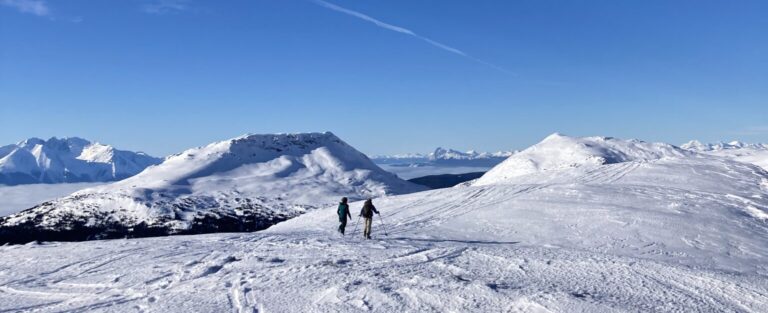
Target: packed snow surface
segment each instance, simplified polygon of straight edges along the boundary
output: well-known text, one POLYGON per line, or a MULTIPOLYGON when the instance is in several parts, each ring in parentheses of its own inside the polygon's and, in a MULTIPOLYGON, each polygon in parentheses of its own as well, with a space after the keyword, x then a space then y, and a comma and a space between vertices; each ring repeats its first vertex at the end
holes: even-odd
POLYGON ((79 190, 97 186, 104 183, 62 183, 60 184, 34 184, 11 186, 0 186, 0 216, 5 216, 19 212, 37 205, 41 203, 63 197, 79 190))
POLYGON ((45 183, 84 182, 102 182, 119 180, 135 175, 151 165, 159 164, 162 159, 149 156, 143 153, 118 150, 110 146, 75 137, 58 139, 54 137, 47 140, 36 138, 27 139, 17 144, 0 147, 0 185, 11 185, 45 183))
MULTIPOLYGON (((768 173, 756 166, 719 157, 683 152, 671 146, 604 138, 572 138, 556 135, 535 146, 539 152, 556 145, 568 151, 543 160, 536 151, 528 152, 526 158, 541 162, 538 170, 466 186, 374 199, 382 215, 374 217, 374 240, 362 240, 357 217, 348 225, 346 238, 335 232, 338 221, 335 206, 310 212, 259 233, 182 236, 144 239, 0 246, 0 311, 33 310, 39 312, 81 311, 144 312, 194 311, 211 312, 602 312, 644 311, 649 312, 768 312, 768 173)), ((356 214, 362 203, 356 202, 350 205, 356 214)))

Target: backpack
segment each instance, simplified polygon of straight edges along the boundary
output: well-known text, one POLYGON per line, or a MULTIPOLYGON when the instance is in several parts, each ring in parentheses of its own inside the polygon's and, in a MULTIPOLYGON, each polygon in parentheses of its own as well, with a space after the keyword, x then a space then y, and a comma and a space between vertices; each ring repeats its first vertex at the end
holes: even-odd
POLYGON ((372 209, 373 205, 368 203, 366 203, 363 207, 361 211, 361 214, 363 217, 370 218, 373 216, 373 212, 372 209))

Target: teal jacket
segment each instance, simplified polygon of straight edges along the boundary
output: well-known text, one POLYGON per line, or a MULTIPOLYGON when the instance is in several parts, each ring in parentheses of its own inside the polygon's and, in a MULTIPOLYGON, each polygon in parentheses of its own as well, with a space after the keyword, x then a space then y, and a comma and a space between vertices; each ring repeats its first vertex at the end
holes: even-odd
POLYGON ((349 208, 348 204, 342 203, 340 203, 337 212, 340 221, 342 222, 346 221, 347 216, 351 221, 351 215, 349 211, 349 208))

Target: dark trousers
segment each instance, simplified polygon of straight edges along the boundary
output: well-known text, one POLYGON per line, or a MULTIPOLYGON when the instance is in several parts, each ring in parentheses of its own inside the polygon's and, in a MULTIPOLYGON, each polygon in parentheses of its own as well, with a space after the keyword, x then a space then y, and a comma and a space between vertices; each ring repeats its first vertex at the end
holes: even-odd
POLYGON ((345 233, 345 228, 347 223, 347 219, 346 218, 340 221, 341 223, 338 229, 339 232, 343 234, 345 233))

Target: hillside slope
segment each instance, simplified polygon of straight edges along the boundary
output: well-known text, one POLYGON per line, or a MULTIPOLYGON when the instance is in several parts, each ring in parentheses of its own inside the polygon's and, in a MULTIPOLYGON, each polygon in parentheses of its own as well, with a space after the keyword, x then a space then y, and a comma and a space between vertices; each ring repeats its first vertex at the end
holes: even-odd
MULTIPOLYGON (((335 205, 316 210, 257 233, 205 235, 70 243, 0 246, 0 309, 46 312, 101 310, 116 312, 146 311, 335 312, 768 312, 768 173, 755 166, 713 156, 679 152, 674 146, 595 138, 566 138, 538 144, 536 151, 558 150, 565 153, 548 155, 546 165, 522 175, 509 175, 496 182, 373 199, 382 215, 374 217, 373 240, 362 240, 359 220, 352 221, 344 238, 335 231, 338 224, 335 205)), ((361 202, 351 203, 353 212, 359 210, 361 202)), ((527 159, 542 160, 532 153, 527 159)))
POLYGON ((249 135, 215 143, 168 157, 164 162, 128 179, 111 184, 79 191, 71 195, 4 218, 0 218, 0 242, 25 242, 31 240, 77 240, 174 234, 259 230, 317 207, 327 206, 336 202, 343 196, 355 199, 419 191, 425 188, 399 179, 394 175, 380 169, 365 156, 330 133, 311 133, 307 134, 249 135))
MULTIPOLYGON (((740 272, 768 274, 768 267, 762 260, 768 257, 768 173, 759 167, 722 158, 692 153, 670 145, 599 137, 575 138, 555 134, 526 150, 514 155, 469 186, 377 199, 373 202, 386 215, 387 231, 393 236, 413 238, 450 240, 513 241, 540 246, 576 249, 740 272)), ((332 210, 321 210, 276 226, 268 232, 326 231, 335 218, 332 210)))

